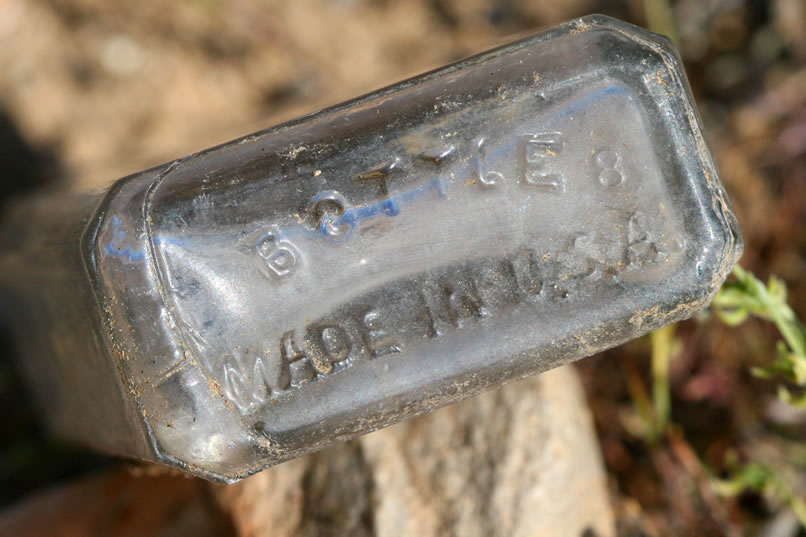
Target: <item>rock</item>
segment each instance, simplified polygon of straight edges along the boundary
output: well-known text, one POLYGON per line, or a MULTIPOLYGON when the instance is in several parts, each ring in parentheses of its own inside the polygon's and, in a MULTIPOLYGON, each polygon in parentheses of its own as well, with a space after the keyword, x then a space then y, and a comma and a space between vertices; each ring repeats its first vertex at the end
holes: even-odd
MULTIPOLYGON (((233 535, 233 529, 227 518, 210 498, 209 490, 203 481, 175 475, 142 475, 142 469, 136 473, 123 470, 114 470, 102 474, 79 479, 34 495, 0 512, 0 535, 12 537, 138 537, 142 536, 199 537, 224 537, 233 535)), ((158 471, 165 471, 153 466, 158 471)))
POLYGON ((566 537, 612 537, 614 530, 599 450, 578 380, 571 367, 563 367, 360 438, 328 450, 282 464, 229 487, 214 486, 216 499, 232 516, 239 535, 244 537, 363 536, 391 537, 408 536, 424 537, 454 535, 465 537, 523 536, 566 537))

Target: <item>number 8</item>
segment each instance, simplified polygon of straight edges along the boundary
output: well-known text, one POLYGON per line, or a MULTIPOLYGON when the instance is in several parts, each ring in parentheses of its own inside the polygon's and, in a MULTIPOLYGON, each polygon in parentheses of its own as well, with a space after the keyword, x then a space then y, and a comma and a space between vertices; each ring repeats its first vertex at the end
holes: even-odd
POLYGON ((619 185, 624 181, 624 177, 622 173, 621 160, 621 156, 618 152, 610 150, 604 150, 595 155, 595 160, 596 164, 600 171, 598 178, 599 182, 604 186, 610 187, 619 185))

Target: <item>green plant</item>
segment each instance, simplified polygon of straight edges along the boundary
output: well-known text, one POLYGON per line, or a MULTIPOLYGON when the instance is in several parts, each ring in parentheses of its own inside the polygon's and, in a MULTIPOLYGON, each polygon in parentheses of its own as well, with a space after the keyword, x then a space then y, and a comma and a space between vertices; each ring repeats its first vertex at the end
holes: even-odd
MULTIPOLYGON (((733 271, 733 278, 724 284, 713 301, 711 310, 717 318, 729 326, 737 326, 753 317, 774 323, 783 339, 777 342, 775 358, 768 364, 750 370, 757 377, 784 381, 778 387, 778 395, 784 401, 797 407, 806 407, 806 330, 787 302, 786 284, 772 276, 766 284, 749 272, 736 265, 733 271), (800 394, 792 394, 792 384, 799 389, 800 394)), ((675 324, 654 331, 649 336, 651 355, 651 392, 647 389, 640 372, 634 365, 627 368, 627 385, 632 402, 632 412, 622 418, 623 425, 634 435, 642 438, 650 446, 663 448, 675 434, 669 435, 672 422, 669 369, 680 345, 675 335, 675 324)), ((806 502, 795 493, 782 476, 772 465, 756 461, 740 464, 734 452, 726 461, 728 477, 721 479, 705 477, 712 491, 719 495, 728 497, 750 492, 758 493, 774 502, 786 504, 806 530, 806 502)), ((782 468, 797 466, 794 461, 781 460, 782 468)), ((699 459, 692 450, 692 456, 699 459)))
POLYGON ((717 494, 724 496, 737 496, 748 491, 756 492, 772 500, 785 503, 797 518, 802 526, 806 529, 806 502, 796 495, 789 486, 774 469, 767 465, 756 462, 751 462, 744 465, 737 465, 735 459, 730 465, 730 477, 726 479, 712 479, 712 487, 717 494))
POLYGON ((752 316, 773 322, 783 337, 776 345, 776 356, 769 365, 753 368, 752 372, 755 376, 763 378, 781 378, 801 389, 801 393, 793 394, 788 386, 782 384, 778 386, 779 398, 796 407, 806 407, 806 394, 803 390, 806 386, 806 331, 787 302, 787 292, 785 284, 775 277, 771 277, 766 285, 751 273, 736 265, 733 272, 735 279, 724 284, 712 303, 712 309, 720 320, 730 326, 737 326, 752 316))
MULTIPOLYGON (((712 310, 721 321, 730 326, 738 326, 752 316, 774 323, 783 338, 776 343, 776 356, 768 365, 752 368, 751 373, 760 378, 779 378, 797 386, 802 392, 794 396, 787 385, 778 385, 778 395, 784 401, 796 407, 806 407, 806 396, 803 390, 806 385, 806 330, 787 302, 787 291, 784 282, 774 276, 770 277, 766 285, 750 272, 736 266, 733 271, 734 279, 724 284, 712 303, 712 310)), ((774 469, 768 465, 753 461, 739 466, 734 458, 728 461, 730 477, 722 480, 715 479, 712 484, 715 491, 723 496, 735 496, 748 491, 756 492, 772 499, 786 503, 799 520, 802 526, 806 529, 806 503, 798 497, 774 469)))

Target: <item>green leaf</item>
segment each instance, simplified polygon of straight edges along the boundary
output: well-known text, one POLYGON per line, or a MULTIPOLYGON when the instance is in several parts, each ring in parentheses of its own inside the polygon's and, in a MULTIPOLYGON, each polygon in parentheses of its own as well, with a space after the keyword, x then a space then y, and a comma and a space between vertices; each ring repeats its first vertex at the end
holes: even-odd
POLYGON ((779 385, 778 390, 778 396, 780 400, 788 404, 793 407, 798 409, 802 409, 806 408, 806 391, 798 395, 793 395, 791 391, 785 387, 779 385))
POLYGON ((768 293, 772 298, 776 300, 782 304, 786 304, 787 298, 787 289, 785 283, 780 279, 774 276, 771 276, 768 282, 767 289, 768 287, 768 293))
POLYGON ((732 327, 742 324, 748 317, 750 313, 746 308, 735 308, 733 309, 723 309, 715 310, 717 317, 725 324, 732 327))
POLYGON ((737 469, 729 479, 715 480, 712 485, 716 493, 725 496, 736 496, 747 491, 760 492, 767 488, 771 481, 773 474, 772 470, 764 465, 757 463, 750 463, 737 469))

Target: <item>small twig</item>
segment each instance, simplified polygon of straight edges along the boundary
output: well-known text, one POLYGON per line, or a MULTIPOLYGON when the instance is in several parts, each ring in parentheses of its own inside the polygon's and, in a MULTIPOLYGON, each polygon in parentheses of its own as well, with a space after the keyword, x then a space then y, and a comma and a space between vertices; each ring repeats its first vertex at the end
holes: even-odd
POLYGON ((724 535, 738 537, 743 534, 730 520, 729 514, 713 489, 710 476, 703 464, 679 428, 673 428, 668 431, 667 438, 669 448, 685 470, 695 481, 699 495, 707 506, 711 518, 721 529, 724 535))

